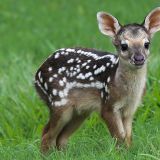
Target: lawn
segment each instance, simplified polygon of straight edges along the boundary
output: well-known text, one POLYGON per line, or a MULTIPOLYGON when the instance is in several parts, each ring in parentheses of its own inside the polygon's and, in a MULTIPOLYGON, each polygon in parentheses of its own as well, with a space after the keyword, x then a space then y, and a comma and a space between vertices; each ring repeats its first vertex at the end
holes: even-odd
POLYGON ((57 49, 63 47, 69 47, 80 46, 115 52, 110 39, 105 37, 99 32, 96 20, 96 13, 99 11, 107 11, 117 17, 122 24, 130 23, 134 22, 141 23, 148 12, 155 7, 160 6, 160 2, 153 0, 142 0, 136 1, 130 0, 126 1, 122 0, 117 1, 97 0, 44 0, 18 0, 14 1, 10 0, 0 1, 0 160, 17 160, 30 159, 37 160, 41 159, 68 160, 91 160, 125 160, 156 160, 160 159, 160 62, 160 32, 156 34, 152 42, 151 50, 151 54, 148 67, 147 91, 142 103, 135 116, 133 128, 133 145, 128 151, 123 145, 119 151, 115 149, 115 141, 111 138, 105 125, 96 114, 93 114, 71 138, 67 148, 64 152, 55 151, 47 157, 43 157, 39 150, 42 129, 48 118, 48 112, 47 108, 38 97, 33 86, 33 80, 36 70, 47 57, 57 49))

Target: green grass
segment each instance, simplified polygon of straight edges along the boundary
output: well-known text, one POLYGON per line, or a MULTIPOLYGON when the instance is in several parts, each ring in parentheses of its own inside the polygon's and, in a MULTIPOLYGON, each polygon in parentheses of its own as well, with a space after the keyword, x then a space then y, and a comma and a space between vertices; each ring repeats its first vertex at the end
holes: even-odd
POLYGON ((111 138, 105 125, 96 114, 92 115, 70 139, 67 149, 62 152, 55 151, 47 157, 43 157, 39 151, 41 131, 48 118, 48 112, 47 108, 40 100, 37 95, 33 86, 33 80, 34 74, 40 65, 48 55, 58 48, 78 46, 89 47, 111 51, 115 51, 109 39, 100 34, 97 26, 96 17, 96 12, 103 10, 111 13, 119 19, 122 24, 136 22, 141 23, 148 12, 155 7, 160 6, 160 2, 153 0, 126 1, 121 0, 117 1, 81 0, 44 0, 18 0, 16 1, 6 0, 0 2, 0 159, 4 160, 49 159, 69 160, 74 159, 79 160, 83 159, 88 160, 92 159, 105 160, 105 159, 114 160, 128 159, 135 160, 156 160, 160 159, 160 72, 160 33, 156 34, 152 42, 151 55, 148 68, 147 91, 142 104, 135 116, 133 128, 133 145, 128 151, 123 146, 120 151, 116 150, 114 140, 111 138))

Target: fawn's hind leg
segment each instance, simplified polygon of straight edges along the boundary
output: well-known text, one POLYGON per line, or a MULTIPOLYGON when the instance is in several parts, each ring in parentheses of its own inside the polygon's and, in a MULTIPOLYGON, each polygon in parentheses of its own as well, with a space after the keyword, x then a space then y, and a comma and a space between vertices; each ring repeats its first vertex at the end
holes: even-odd
POLYGON ((75 130, 76 131, 84 121, 85 120, 87 116, 85 115, 79 115, 81 116, 77 116, 73 118, 72 119, 69 123, 68 121, 68 125, 67 123, 66 125, 60 133, 57 138, 57 144, 56 144, 58 149, 60 149, 64 148, 67 143, 68 139, 72 134, 72 132, 73 134, 75 130))
POLYGON ((50 116, 50 119, 48 123, 44 128, 43 134, 42 137, 41 150, 44 154, 45 153, 52 147, 55 147, 56 145, 56 139, 58 135, 63 128, 66 124, 67 123, 69 122, 72 117, 72 113, 73 111, 72 107, 62 106, 62 108, 54 108, 54 111, 52 116, 50 116))
POLYGON ((42 133, 42 137, 47 133, 50 127, 50 119, 43 129, 42 133))

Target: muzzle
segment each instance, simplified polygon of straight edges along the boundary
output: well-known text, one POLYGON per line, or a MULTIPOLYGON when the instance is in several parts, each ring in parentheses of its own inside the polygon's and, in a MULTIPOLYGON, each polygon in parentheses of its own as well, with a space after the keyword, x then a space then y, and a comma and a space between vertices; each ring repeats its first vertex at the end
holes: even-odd
POLYGON ((135 65, 143 65, 145 61, 145 59, 144 55, 140 54, 135 54, 133 58, 133 61, 135 65))

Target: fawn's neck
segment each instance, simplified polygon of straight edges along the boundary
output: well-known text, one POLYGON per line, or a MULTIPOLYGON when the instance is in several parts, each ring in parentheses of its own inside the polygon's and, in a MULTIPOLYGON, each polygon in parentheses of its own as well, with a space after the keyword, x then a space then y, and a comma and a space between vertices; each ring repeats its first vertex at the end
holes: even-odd
POLYGON ((132 92, 136 91, 135 92, 139 90, 139 91, 144 89, 146 78, 147 66, 145 63, 143 67, 138 69, 134 68, 131 68, 123 62, 124 61, 120 59, 119 61, 119 65, 116 72, 115 77, 115 82, 116 88, 117 86, 120 90, 124 91, 124 90, 128 92, 132 92))

